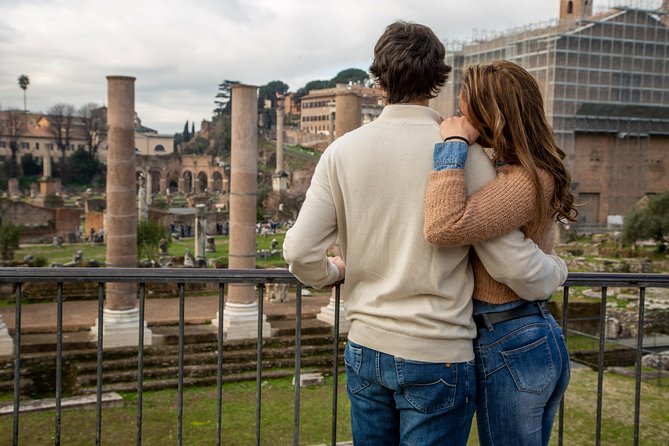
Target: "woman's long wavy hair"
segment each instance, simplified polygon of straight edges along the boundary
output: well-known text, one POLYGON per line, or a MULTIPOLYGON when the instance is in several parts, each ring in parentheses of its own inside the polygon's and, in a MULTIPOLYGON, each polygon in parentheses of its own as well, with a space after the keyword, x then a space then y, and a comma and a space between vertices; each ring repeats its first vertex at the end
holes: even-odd
MULTIPOLYGON (((575 221, 577 215, 571 190, 571 178, 564 163, 565 152, 557 146, 553 132, 546 119, 540 89, 535 79, 524 69, 518 65, 508 61, 497 61, 486 65, 472 65, 465 69, 461 93, 461 111, 479 132, 483 145, 494 150, 493 160, 496 165, 500 163, 521 165, 529 174, 535 187, 540 215, 554 214, 557 220, 575 221), (543 198, 543 188, 536 169, 542 169, 550 174, 554 180, 554 192, 549 204, 543 198)), ((537 220, 531 224, 530 230, 537 230, 541 223, 537 220)))

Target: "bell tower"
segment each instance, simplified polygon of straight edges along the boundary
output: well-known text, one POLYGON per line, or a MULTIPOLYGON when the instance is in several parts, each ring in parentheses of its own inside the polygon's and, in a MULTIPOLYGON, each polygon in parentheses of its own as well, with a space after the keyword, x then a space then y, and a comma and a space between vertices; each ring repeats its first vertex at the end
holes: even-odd
POLYGON ((593 5, 593 0, 560 0, 560 20, 571 20, 583 18, 592 15, 593 5))

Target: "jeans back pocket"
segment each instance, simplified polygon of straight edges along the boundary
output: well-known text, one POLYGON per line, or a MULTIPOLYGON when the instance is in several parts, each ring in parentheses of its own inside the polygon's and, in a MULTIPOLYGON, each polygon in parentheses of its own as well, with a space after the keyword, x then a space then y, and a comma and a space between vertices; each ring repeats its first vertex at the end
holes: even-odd
POLYGON ((353 393, 356 393, 369 386, 370 382, 359 375, 363 357, 363 348, 355 346, 349 341, 345 347, 344 356, 344 361, 346 369, 346 381, 348 390, 353 393))
POLYGON ((538 394, 542 394, 549 384, 554 380, 556 372, 552 354, 548 342, 547 337, 543 337, 531 343, 514 349, 501 352, 505 363, 512 376, 517 388, 520 391, 538 394))
POLYGON ((455 403, 458 377, 458 364, 448 365, 441 363, 426 363, 407 361, 402 361, 401 365, 397 363, 398 375, 402 377, 400 382, 402 386, 405 399, 417 410, 423 413, 430 413, 453 407, 455 403))

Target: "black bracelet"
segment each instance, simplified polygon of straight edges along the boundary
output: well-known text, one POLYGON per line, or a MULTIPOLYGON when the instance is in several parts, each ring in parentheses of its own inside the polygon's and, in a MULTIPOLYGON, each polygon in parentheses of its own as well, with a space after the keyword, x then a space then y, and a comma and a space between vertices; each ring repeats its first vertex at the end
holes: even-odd
POLYGON ((469 141, 464 137, 460 136, 451 136, 444 139, 444 142, 446 142, 450 140, 460 140, 464 142, 468 145, 470 145, 469 141))

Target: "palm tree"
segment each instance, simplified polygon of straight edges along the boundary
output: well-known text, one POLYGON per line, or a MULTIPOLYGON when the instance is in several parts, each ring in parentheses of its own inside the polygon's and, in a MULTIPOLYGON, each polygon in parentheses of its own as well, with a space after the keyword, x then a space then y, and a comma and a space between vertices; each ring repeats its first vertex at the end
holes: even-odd
POLYGON ((26 95, 26 91, 30 82, 29 78, 27 75, 23 74, 19 76, 18 81, 20 88, 23 90, 24 94, 24 113, 28 112, 27 111, 26 95))

